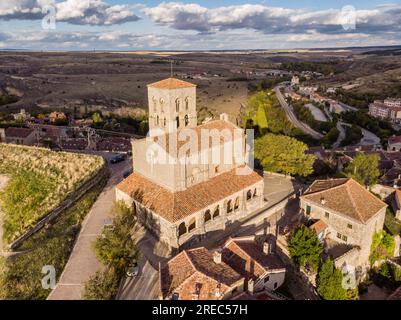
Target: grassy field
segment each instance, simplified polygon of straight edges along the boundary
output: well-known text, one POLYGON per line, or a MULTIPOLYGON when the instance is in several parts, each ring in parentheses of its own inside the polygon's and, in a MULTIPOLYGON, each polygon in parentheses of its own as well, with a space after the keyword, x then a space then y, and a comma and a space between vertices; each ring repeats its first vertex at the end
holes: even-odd
POLYGON ((27 252, 21 255, 12 257, 5 259, 0 257, 0 299, 37 300, 42 300, 46 299, 51 290, 44 289, 41 284, 41 279, 45 276, 42 273, 43 266, 49 265, 54 266, 58 280, 67 262, 82 222, 90 210, 104 186, 105 181, 96 186, 69 209, 64 212, 53 224, 41 230, 24 242, 19 250, 27 252))
POLYGON ((24 233, 38 221, 62 203, 73 192, 92 177, 102 168, 104 161, 101 157, 61 152, 57 153, 46 149, 9 145, 0 145, 0 174, 7 176, 10 180, 0 194, 0 201, 4 220, 3 229, 5 242, 11 242, 24 233))

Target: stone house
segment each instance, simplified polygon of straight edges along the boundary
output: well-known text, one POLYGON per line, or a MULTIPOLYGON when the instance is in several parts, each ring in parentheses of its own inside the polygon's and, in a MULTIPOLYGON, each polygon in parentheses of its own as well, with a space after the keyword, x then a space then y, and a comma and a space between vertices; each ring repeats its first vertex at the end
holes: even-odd
POLYGON ((397 152, 401 151, 401 136, 393 136, 388 139, 388 144, 387 151, 390 152, 397 152))
MULTIPOLYGON (((350 255, 350 259, 343 261, 343 263, 357 268, 361 273, 365 273, 369 268, 369 259, 372 240, 374 233, 383 229, 384 222, 387 205, 354 180, 349 178, 342 179, 322 180, 316 180, 306 191, 300 198, 300 206, 303 213, 306 218, 312 221, 322 221, 327 227, 325 230, 325 244, 331 243, 331 247, 347 249, 342 254, 355 248, 357 249, 357 254, 350 255)), ((339 258, 334 255, 334 259, 339 258)))
POLYGON ((397 189, 396 189, 394 193, 394 198, 392 202, 393 206, 393 207, 395 214, 396 219, 400 220, 401 222, 401 190, 397 189))
POLYGON ((160 289, 159 298, 167 300, 220 300, 237 299, 245 293, 251 296, 266 292, 272 292, 283 284, 286 270, 282 262, 275 253, 270 252, 270 245, 266 243, 262 246, 258 245, 253 237, 229 239, 223 247, 213 252, 205 248, 200 248, 183 251, 159 268, 159 279, 160 289))
POLYGON ((125 201, 129 205, 134 205, 141 223, 159 239, 172 249, 179 249, 185 244, 189 246, 205 237, 209 233, 222 231, 231 224, 264 206, 264 179, 244 163, 235 159, 245 159, 245 137, 243 131, 228 121, 216 120, 197 126, 196 101, 196 88, 193 84, 177 79, 167 79, 148 86, 150 135, 146 138, 132 141, 133 165, 133 174, 116 186, 116 199, 125 201), (239 145, 239 148, 229 148, 234 145, 239 145))

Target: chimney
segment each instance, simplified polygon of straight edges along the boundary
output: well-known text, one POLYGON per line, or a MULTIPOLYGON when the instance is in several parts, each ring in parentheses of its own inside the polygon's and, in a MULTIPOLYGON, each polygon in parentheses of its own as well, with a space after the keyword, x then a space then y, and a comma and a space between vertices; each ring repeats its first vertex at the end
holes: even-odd
POLYGON ((325 198, 322 197, 320 201, 323 206, 324 204, 325 206, 326 202, 325 198))
POLYGON ((267 241, 266 240, 263 244, 263 252, 265 255, 269 255, 271 252, 271 246, 269 242, 267 241))
POLYGON ((221 252, 216 251, 216 252, 213 253, 213 260, 216 264, 220 264, 222 261, 222 256, 221 252))

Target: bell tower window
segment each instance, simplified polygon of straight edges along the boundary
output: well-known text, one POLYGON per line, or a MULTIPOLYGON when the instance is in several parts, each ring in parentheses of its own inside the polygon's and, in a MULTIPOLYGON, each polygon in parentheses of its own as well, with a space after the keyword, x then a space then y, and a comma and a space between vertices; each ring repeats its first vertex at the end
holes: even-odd
POLYGON ((176 112, 179 113, 180 111, 180 101, 178 98, 176 101, 176 112))
POLYGON ((185 117, 185 126, 188 126, 189 124, 189 117, 187 114, 185 117))
POLYGON ((188 111, 189 109, 189 100, 188 96, 185 100, 185 110, 188 111))

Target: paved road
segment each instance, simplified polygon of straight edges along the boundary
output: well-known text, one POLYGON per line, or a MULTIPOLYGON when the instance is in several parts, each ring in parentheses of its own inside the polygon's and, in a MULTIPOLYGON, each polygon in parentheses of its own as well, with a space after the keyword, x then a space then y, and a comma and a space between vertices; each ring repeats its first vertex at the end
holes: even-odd
MULTIPOLYGON (((102 232, 104 221, 110 214, 115 198, 115 191, 113 187, 123 179, 123 173, 131 167, 131 160, 127 160, 122 163, 111 166, 112 174, 105 188, 98 198, 91 210, 83 222, 81 230, 72 252, 56 287, 49 295, 48 300, 80 300, 84 285, 95 272, 103 267, 97 259, 92 249, 92 243, 102 232)), ((113 155, 107 154, 108 158, 113 155)))
POLYGON ((159 262, 166 262, 170 256, 169 255, 169 249, 160 243, 150 235, 142 228, 136 232, 138 238, 136 243, 141 254, 140 258, 138 262, 140 271, 137 277, 131 278, 125 278, 122 282, 117 295, 117 300, 157 300, 159 292, 159 277, 158 270, 159 262))
POLYGON ((286 113, 288 118, 294 125, 294 126, 298 128, 307 134, 318 140, 323 138, 323 135, 318 132, 317 132, 304 123, 298 120, 293 111, 291 106, 289 106, 287 102, 285 100, 281 92, 281 86, 276 86, 275 91, 280 103, 284 109, 286 113))
POLYGON ((361 128, 363 136, 362 141, 361 139, 360 145, 364 146, 373 145, 379 145, 381 142, 380 138, 378 137, 373 133, 363 128, 361 128))
POLYGON ((337 128, 339 131, 339 135, 336 142, 333 144, 332 148, 335 149, 339 147, 340 147, 341 143, 345 138, 346 136, 346 132, 343 126, 345 125, 342 122, 338 121, 337 124, 337 128))

